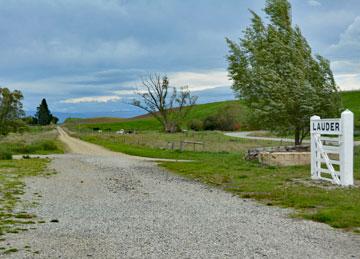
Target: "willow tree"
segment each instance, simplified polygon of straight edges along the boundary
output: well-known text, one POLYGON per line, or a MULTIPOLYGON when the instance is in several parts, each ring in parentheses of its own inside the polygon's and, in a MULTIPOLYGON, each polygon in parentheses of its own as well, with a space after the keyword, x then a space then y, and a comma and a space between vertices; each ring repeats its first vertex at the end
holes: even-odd
POLYGON ((252 16, 251 25, 245 29, 244 34, 239 43, 226 39, 229 47, 228 63, 229 76, 233 79, 233 88, 240 98, 244 99, 250 108, 255 119, 263 126, 270 130, 285 133, 293 132, 296 146, 301 144, 303 139, 309 132, 309 119, 314 114, 324 117, 337 116, 341 108, 341 99, 331 70, 329 61, 320 55, 313 55, 310 46, 302 34, 300 28, 292 25, 291 14, 291 4, 286 0, 267 0, 264 10, 267 16, 266 24, 259 15, 250 10, 252 16))

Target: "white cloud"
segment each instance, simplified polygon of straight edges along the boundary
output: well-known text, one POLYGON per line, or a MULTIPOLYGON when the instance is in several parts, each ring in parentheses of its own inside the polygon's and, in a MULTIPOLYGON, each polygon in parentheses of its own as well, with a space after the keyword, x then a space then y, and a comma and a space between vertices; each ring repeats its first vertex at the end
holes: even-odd
POLYGON ((95 96, 91 97, 84 97, 67 99, 62 101, 62 103, 72 104, 85 103, 104 103, 117 101, 121 99, 121 97, 117 96, 95 96))
POLYGON ((309 0, 308 3, 309 5, 314 6, 321 6, 321 3, 319 1, 313 0, 309 0))
POLYGON ((113 91, 113 93, 121 96, 126 95, 133 95, 135 93, 136 89, 132 89, 134 90, 119 90, 113 91))
MULTIPOLYGON (((233 83, 229 80, 227 71, 223 69, 218 69, 216 70, 205 70, 193 72, 187 71, 176 72, 164 73, 159 74, 165 74, 169 77, 170 85, 176 87, 188 86, 190 90, 194 91, 198 91, 220 87, 229 86, 233 83)), ((134 87, 134 90, 119 90, 113 91, 114 94, 123 95, 129 95, 133 94, 135 89, 138 92, 142 90, 142 85, 141 80, 136 80, 122 83, 120 87, 122 86, 128 88, 129 86, 134 87)), ((146 74, 144 77, 146 78, 146 74)))
POLYGON ((223 86, 229 86, 232 84, 228 77, 228 74, 226 70, 221 69, 219 70, 212 70, 196 72, 177 72, 169 74, 170 84, 178 87, 181 86, 189 86, 190 90, 196 91, 210 89, 223 86))
POLYGON ((341 90, 359 90, 360 88, 360 73, 357 73, 353 74, 341 74, 335 75, 335 79, 341 90))
POLYGON ((331 68, 338 74, 349 74, 360 73, 360 62, 356 61, 346 60, 337 60, 332 62, 331 63, 331 68))

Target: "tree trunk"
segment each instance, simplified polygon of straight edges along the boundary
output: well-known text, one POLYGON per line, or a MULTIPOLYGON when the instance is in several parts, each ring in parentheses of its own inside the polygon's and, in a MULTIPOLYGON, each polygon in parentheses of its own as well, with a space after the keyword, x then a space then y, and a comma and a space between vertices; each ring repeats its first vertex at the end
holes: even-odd
POLYGON ((301 134, 301 130, 300 128, 296 128, 295 131, 295 144, 296 146, 301 145, 302 141, 300 134, 301 134))

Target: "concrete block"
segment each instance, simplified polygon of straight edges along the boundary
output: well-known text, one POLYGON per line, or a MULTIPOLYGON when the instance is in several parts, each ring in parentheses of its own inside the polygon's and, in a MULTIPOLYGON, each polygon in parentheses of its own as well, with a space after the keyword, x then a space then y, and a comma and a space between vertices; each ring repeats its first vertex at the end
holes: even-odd
POLYGON ((288 166, 305 165, 309 165, 311 162, 311 153, 309 152, 260 152, 258 158, 260 163, 267 165, 274 166, 288 166))

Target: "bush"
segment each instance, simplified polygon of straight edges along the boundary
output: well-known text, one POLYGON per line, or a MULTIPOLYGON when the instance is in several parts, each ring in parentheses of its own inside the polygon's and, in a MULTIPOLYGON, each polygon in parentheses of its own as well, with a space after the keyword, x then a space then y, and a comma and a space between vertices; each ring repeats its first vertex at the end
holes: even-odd
POLYGON ((213 115, 206 117, 204 121, 203 126, 204 130, 215 130, 219 128, 217 117, 213 115))
POLYGON ((190 121, 188 125, 188 128, 195 131, 199 131, 203 130, 203 122, 201 120, 197 119, 194 119, 190 121))
POLYGON ((0 160, 11 160, 12 158, 12 154, 9 150, 4 148, 0 148, 0 160))
POLYGON ((58 149, 58 148, 55 142, 51 140, 43 140, 45 141, 41 141, 37 144, 41 147, 42 150, 49 151, 53 151, 58 149))
POLYGON ((12 148, 15 153, 24 154, 31 154, 35 153, 39 151, 56 151, 58 148, 54 141, 50 140, 40 140, 42 141, 37 141, 33 143, 29 144, 21 143, 23 144, 16 144, 16 147, 12 148))
POLYGON ((204 121, 204 126, 202 127, 206 130, 215 130, 232 131, 239 130, 240 128, 239 118, 240 116, 240 112, 237 107, 236 107, 232 105, 227 105, 229 106, 226 106, 222 109, 218 111, 216 115, 212 115, 207 117, 204 121))
POLYGON ((360 129, 355 129, 354 132, 354 136, 356 137, 360 136, 360 129))

